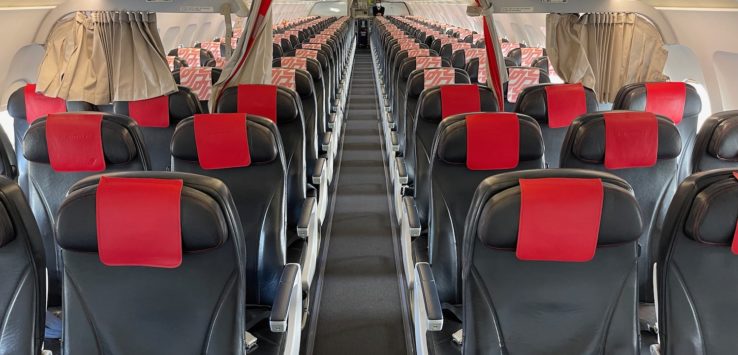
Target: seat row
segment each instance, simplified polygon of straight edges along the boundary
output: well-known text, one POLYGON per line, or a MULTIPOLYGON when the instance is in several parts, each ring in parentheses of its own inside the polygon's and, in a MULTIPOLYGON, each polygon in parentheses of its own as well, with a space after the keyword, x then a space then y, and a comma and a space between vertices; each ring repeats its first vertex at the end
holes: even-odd
MULTIPOLYGON (((205 190, 220 204, 225 202, 217 195, 226 191, 234 206, 225 205, 223 215, 240 223, 238 228, 211 221, 203 225, 182 225, 184 253, 202 254, 220 246, 228 235, 241 240, 234 247, 246 249, 236 261, 242 268, 237 274, 229 270, 227 291, 237 296, 239 274, 243 273, 247 286, 245 320, 247 333, 234 327, 239 340, 246 334, 251 351, 257 338, 261 353, 294 353, 291 349, 298 349, 302 313, 308 303, 296 304, 290 295, 307 296, 313 278, 320 240, 320 224, 325 215, 329 174, 326 156, 318 155, 316 123, 319 119, 312 76, 298 69, 292 71, 292 79, 278 85, 240 85, 226 89, 213 115, 201 114, 196 97, 186 86, 171 95, 141 101, 112 103, 112 113, 91 111, 98 107, 44 97, 30 84, 14 93, 8 103, 9 112, 14 118, 17 154, 9 150, 9 172, 16 172, 40 232, 37 242, 48 270, 48 291, 39 290, 43 300, 48 292, 48 307, 55 312, 63 311, 65 351, 91 353, 92 337, 103 343, 123 341, 87 333, 76 341, 69 340, 91 312, 98 319, 97 312, 74 300, 77 296, 100 302, 97 306, 116 304, 115 297, 104 301, 99 294, 79 295, 72 269, 68 265, 67 250, 94 252, 87 233, 85 242, 66 244, 60 234, 64 207, 79 181, 103 173, 157 170, 164 172, 123 174, 126 178, 181 179, 187 183, 189 177, 180 173, 194 173, 218 179, 193 178, 192 183, 205 190), (286 336, 263 329, 275 309, 283 313, 289 311, 298 315, 291 318, 298 326, 286 336), (288 262, 297 267, 297 289, 291 286, 294 275, 280 284, 282 269, 291 274, 296 270, 288 262), (206 229, 222 226, 229 235, 206 229), (187 237, 189 232, 204 232, 206 236, 187 237), (274 304, 280 296, 283 303, 274 304)), ((328 19, 336 25, 330 36, 353 49, 352 25, 344 20, 328 19)), ((350 48, 335 59, 340 73, 350 75, 350 48)), ((193 324, 193 328, 203 326, 202 321, 174 321, 161 313, 159 324, 193 324)), ((128 205, 137 209, 148 205, 144 198, 128 205)), ((123 353, 146 353, 121 344, 123 353)), ((113 335, 132 325, 110 327, 113 335)), ((111 322, 121 315, 116 311, 109 311, 111 322)), ((273 324, 285 328, 285 317, 273 324)), ((122 334, 137 334, 137 329, 127 329, 122 334)), ((89 219, 90 213, 79 213, 76 217, 89 219)), ((211 353, 234 353, 219 348, 211 353)), ((99 272, 119 273, 114 268, 99 272)), ((182 350, 193 344, 183 341, 182 350)), ((207 288, 196 282, 190 286, 207 288)))
MULTIPOLYGON (((395 92, 382 119, 395 125, 384 125, 392 171, 397 213, 402 227, 402 249, 409 289, 427 304, 416 303, 414 311, 441 311, 428 303, 439 299, 445 315, 459 323, 447 326, 432 347, 460 350, 452 344, 454 338, 460 343, 461 320, 470 314, 466 310, 466 266, 473 262, 466 253, 476 190, 478 196, 486 178, 510 171, 556 167, 605 172, 632 190, 637 212, 632 231, 635 236, 637 261, 627 264, 636 271, 631 278, 636 286, 635 298, 646 306, 636 312, 642 319, 644 336, 652 336, 657 322, 648 310, 654 300, 652 270, 660 246, 658 233, 665 228, 664 219, 678 184, 695 169, 713 158, 705 158, 705 143, 694 149, 697 118, 702 106, 694 88, 685 83, 650 83, 629 85, 622 89, 615 104, 616 111, 600 112, 592 91, 579 85, 536 85, 524 90, 515 107, 516 113, 501 113, 494 93, 487 87, 471 84, 467 74, 459 68, 443 68, 443 58, 438 58, 434 67, 414 68, 407 86, 395 92), (429 282, 436 287, 430 300, 419 294, 429 282), (392 107, 393 99, 403 107, 398 114, 392 107), (417 271, 418 262, 430 264, 417 271)), ((394 73, 401 52, 392 51, 396 42, 408 38, 419 46, 420 39, 403 30, 391 29, 402 20, 377 20, 372 44, 377 70, 394 73)), ((553 170, 534 173, 530 176, 553 178, 603 178, 581 170, 553 170)), ((418 348, 425 346, 425 329, 440 325, 424 319, 422 313, 415 323, 418 348)), ((391 74, 389 80, 377 79, 378 86, 391 93, 385 83, 403 82, 404 77, 391 74)), ((560 207, 555 203, 540 211, 549 214, 568 205, 562 202, 560 207)), ((588 353, 572 347, 552 353, 588 353)), ((515 221, 510 211, 496 222, 515 221)), ((554 222, 564 217, 545 217, 545 221, 554 222)), ((494 250, 508 247, 488 243, 494 250)))

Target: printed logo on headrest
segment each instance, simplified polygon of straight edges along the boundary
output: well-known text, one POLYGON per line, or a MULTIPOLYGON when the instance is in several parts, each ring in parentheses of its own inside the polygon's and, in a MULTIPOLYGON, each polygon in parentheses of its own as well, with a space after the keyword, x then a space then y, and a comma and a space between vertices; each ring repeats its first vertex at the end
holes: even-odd
POLYGON ((303 70, 307 70, 307 58, 301 57, 282 57, 281 60, 281 66, 285 68, 299 69, 303 70))
POLYGON ((239 37, 233 37, 231 40, 231 46, 234 50, 237 47, 238 43, 239 37))
POLYGON ((180 69, 180 81, 181 85, 188 87, 195 93, 199 100, 204 101, 208 101, 210 98, 212 90, 212 68, 195 68, 185 67, 180 69))
POLYGON ((406 43, 400 44, 400 50, 418 49, 419 48, 419 44, 414 42, 410 42, 406 43))
POLYGON ((175 63, 175 56, 168 56, 166 57, 167 61, 170 71, 174 71, 175 63))
POLYGON ((416 63, 415 70, 421 69, 436 68, 440 68, 442 65, 442 57, 416 57, 416 63))
POLYGON ((508 84, 508 91, 507 98, 508 102, 513 103, 517 102, 519 94, 526 88, 533 85, 539 84, 540 78, 540 69, 536 68, 508 68, 508 75, 509 79, 508 84))
POLYGON ((215 58, 215 67, 218 68, 223 68, 225 65, 227 61, 226 58, 222 57, 218 58, 215 58))
POLYGON ((295 69, 285 68, 272 68, 272 85, 274 85, 288 88, 292 90, 296 90, 296 84, 295 73, 296 75, 295 69))
POLYGON ((407 49, 407 54, 408 58, 418 57, 423 56, 427 56, 431 55, 429 49, 409 49, 408 51, 407 49))
POLYGON ((322 49, 322 45, 321 44, 307 43, 306 44, 302 44, 302 48, 305 49, 317 50, 321 50, 322 49))
POLYGON ((200 56, 201 50, 198 48, 179 48, 177 51, 177 56, 185 61, 189 67, 201 67, 201 62, 200 56))
POLYGON ((521 48, 521 66, 527 67, 531 66, 533 61, 538 58, 543 56, 543 48, 533 48, 527 47, 529 48, 521 48))
POLYGON ((452 43, 451 46, 452 53, 457 51, 460 50, 469 49, 471 48, 471 44, 469 43, 452 43))
POLYGON ((450 85, 455 83, 455 68, 435 68, 433 69, 424 69, 424 89, 445 85, 450 85))
POLYGON ((318 55, 318 51, 309 49, 297 49, 294 56, 299 57, 317 59, 318 55))
POLYGON ((516 49, 514 48, 519 48, 520 44, 519 43, 503 42, 501 44, 501 49, 504 56, 507 56, 511 50, 516 49))
POLYGON ((447 44, 454 43, 456 42, 456 39, 449 37, 441 37, 439 39, 441 46, 443 46, 447 44))
POLYGON ((476 43, 476 42, 484 40, 484 38, 482 34, 473 34, 472 37, 473 42, 476 43))
POLYGON ((218 58, 222 57, 221 48, 221 43, 217 42, 203 42, 200 44, 201 48, 210 51, 214 57, 214 58, 218 58))
POLYGON ((471 59, 485 57, 486 59, 486 51, 485 49, 475 48, 466 48, 468 49, 464 49, 465 61, 466 65, 467 64, 469 63, 471 59))

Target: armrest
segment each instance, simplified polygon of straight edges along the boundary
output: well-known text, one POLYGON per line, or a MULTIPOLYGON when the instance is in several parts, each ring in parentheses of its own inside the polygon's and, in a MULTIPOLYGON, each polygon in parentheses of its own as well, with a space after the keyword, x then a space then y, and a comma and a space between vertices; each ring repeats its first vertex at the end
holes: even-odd
POLYGON ((416 280, 414 292, 414 297, 416 315, 421 319, 414 319, 420 322, 421 325, 425 325, 427 331, 440 331, 443 326, 443 316, 442 307, 438 296, 438 292, 431 267, 428 263, 422 262, 415 265, 415 276, 416 280))
POLYGON ((399 151, 399 138, 396 132, 395 133, 394 131, 390 133, 390 138, 392 147, 392 151, 397 152, 399 151))
POLYGON ((395 165, 399 180, 400 184, 404 185, 408 184, 409 178, 408 179, 407 169, 405 161, 403 157, 395 157, 395 165))
POLYGON ((334 128, 337 116, 336 110, 333 110, 332 108, 332 113, 329 115, 328 120, 328 127, 330 128, 334 128))
POLYGON ((301 276, 300 265, 292 263, 286 265, 283 269, 269 319, 271 331, 277 333, 286 332, 288 327, 288 321, 292 321, 295 327, 301 327, 301 319, 291 319, 290 314, 294 315, 296 310, 301 316, 302 308, 302 299, 301 276))
POLYGON ((650 354, 653 355, 661 355, 661 351, 660 344, 652 344, 649 348, 650 354))
POLYGON ((325 171, 326 159, 324 158, 318 158, 315 163, 314 169, 311 178, 312 183, 315 185, 320 185, 322 181, 325 171))
POLYGON ((307 197, 303 204, 302 212, 299 219, 297 227, 297 233, 299 237, 304 238, 308 238, 310 233, 314 226, 316 221, 317 211, 317 197, 307 197))
POLYGON ((333 132, 329 131, 327 131, 324 135, 323 142, 321 143, 321 147, 323 152, 330 152, 333 136, 333 132))
POLYGON ((416 237, 420 235, 422 227, 420 222, 416 204, 414 198, 409 196, 403 197, 404 214, 404 220, 407 224, 408 229, 412 237, 416 237))

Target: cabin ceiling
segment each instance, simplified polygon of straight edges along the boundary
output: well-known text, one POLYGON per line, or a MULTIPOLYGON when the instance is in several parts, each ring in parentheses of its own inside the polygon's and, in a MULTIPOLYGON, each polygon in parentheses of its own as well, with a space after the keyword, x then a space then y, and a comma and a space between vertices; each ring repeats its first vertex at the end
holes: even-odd
POLYGON ((644 2, 655 7, 674 7, 697 8, 738 8, 738 1, 734 0, 641 0, 644 2))

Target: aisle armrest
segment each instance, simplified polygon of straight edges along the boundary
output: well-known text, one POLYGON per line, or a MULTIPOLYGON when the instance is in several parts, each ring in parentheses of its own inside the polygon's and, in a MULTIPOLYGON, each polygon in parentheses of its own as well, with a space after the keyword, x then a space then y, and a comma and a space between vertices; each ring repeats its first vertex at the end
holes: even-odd
POLYGON ((407 229, 411 237, 416 237, 420 236, 422 228, 417 209, 417 206, 413 197, 407 196, 403 198, 404 212, 404 222, 407 223, 407 229))
POLYGON ((415 261, 413 255, 413 248, 412 246, 413 238, 420 235, 422 230, 418 216, 416 204, 413 197, 408 196, 402 198, 402 202, 400 208, 401 212, 400 219, 400 239, 401 245, 402 261, 407 281, 408 288, 411 289, 414 287, 414 273, 415 261))
POLYGON ((302 211, 297 227, 297 235, 303 239, 311 237, 311 232, 314 228, 317 222, 317 197, 308 197, 304 200, 302 211))
POLYGON ((407 185, 409 180, 407 170, 406 163, 404 157, 395 157, 395 161, 398 180, 399 183, 403 185, 407 185))
POLYGON ((323 141, 321 143, 321 147, 323 152, 329 153, 333 154, 331 150, 332 146, 333 132, 329 131, 327 131, 324 135, 323 141))
POLYGON ((297 328, 301 328, 302 300, 302 294, 300 270, 300 265, 293 263, 289 263, 283 268, 276 294, 269 319, 271 332, 282 333, 287 331, 290 322, 297 328), (297 309, 298 319, 291 319, 297 309))
POLYGON ((390 133, 391 147, 393 152, 397 152, 400 150, 399 147, 399 138, 396 132, 395 133, 394 131, 390 133))
POLYGON ((413 309, 412 307, 416 350, 416 355, 429 355, 427 336, 427 331, 440 331, 443 326, 443 314, 437 288, 431 268, 428 263, 423 262, 417 264, 414 269, 414 276, 417 281, 413 291, 413 309))

